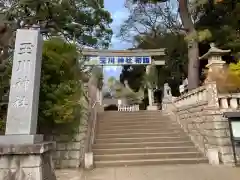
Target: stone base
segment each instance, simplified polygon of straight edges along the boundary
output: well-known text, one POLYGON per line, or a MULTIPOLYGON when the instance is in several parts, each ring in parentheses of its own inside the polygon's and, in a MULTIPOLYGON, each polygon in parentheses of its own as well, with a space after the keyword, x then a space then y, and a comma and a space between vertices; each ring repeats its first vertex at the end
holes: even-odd
POLYGON ((4 146, 0 145, 0 175, 1 179, 5 179, 7 180, 14 179, 29 180, 27 179, 36 180, 56 180, 52 159, 51 152, 55 147, 55 142, 46 142, 44 143, 28 145, 6 145, 4 146))
POLYGON ((38 135, 8 135, 0 136, 0 146, 3 145, 8 145, 12 144, 16 145, 27 144, 34 144, 43 142, 43 135, 36 134, 38 135))
POLYGON ((149 106, 148 105, 147 110, 153 111, 157 111, 158 110, 158 106, 149 106))
POLYGON ((85 153, 84 166, 85 169, 92 169, 93 167, 93 153, 91 152, 87 153, 85 153))
POLYGON ((220 163, 219 157, 219 153, 217 149, 208 149, 207 154, 208 159, 210 164, 213 165, 219 165, 220 163))

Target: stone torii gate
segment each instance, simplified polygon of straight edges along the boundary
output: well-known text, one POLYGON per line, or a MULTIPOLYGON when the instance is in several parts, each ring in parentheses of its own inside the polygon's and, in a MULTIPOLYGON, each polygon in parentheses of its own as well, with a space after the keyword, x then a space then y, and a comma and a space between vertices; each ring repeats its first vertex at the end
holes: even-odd
MULTIPOLYGON (((82 54, 83 56, 94 57, 93 61, 88 61, 90 62, 86 65, 93 66, 113 66, 134 65, 146 65, 146 73, 148 74, 152 65, 165 65, 165 61, 162 57, 166 56, 165 55, 165 49, 143 49, 121 50, 107 50, 87 49, 83 49, 82 54), (153 57, 161 57, 158 59, 153 59, 153 57)), ((147 109, 150 110, 157 110, 157 106, 154 106, 154 102, 153 91, 152 89, 148 88, 148 93, 149 105, 147 109)), ((102 98, 99 98, 99 101, 101 105, 102 103, 102 98)))

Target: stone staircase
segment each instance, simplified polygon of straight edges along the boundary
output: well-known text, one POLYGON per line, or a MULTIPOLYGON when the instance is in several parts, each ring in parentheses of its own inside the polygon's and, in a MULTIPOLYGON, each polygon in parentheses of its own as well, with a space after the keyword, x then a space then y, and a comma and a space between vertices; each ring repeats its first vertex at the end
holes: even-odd
POLYGON ((94 162, 96 167, 117 166, 146 165, 169 164, 188 164, 205 163, 209 161, 199 152, 185 132, 183 131, 178 123, 170 119, 167 115, 163 115, 160 111, 148 111, 126 112, 109 111, 99 114, 95 143, 93 146, 94 162))

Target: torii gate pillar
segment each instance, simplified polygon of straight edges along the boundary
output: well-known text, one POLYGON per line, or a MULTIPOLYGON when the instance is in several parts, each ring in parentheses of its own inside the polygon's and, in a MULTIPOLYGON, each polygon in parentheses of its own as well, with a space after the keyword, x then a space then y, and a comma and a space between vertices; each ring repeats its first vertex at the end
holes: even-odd
MULTIPOLYGON (((158 105, 157 107, 154 103, 154 96, 153 89, 149 88, 148 89, 148 93, 149 107, 148 105, 147 110, 154 111, 158 110, 158 105)), ((149 74, 150 72, 151 66, 165 65, 165 61, 153 61, 152 64, 147 66, 146 69, 146 73, 149 74)))

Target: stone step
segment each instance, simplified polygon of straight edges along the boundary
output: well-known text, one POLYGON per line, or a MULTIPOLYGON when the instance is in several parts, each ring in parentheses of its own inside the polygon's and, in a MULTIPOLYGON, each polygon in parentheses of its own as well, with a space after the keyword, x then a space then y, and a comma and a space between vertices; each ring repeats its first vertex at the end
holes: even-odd
POLYGON ((107 124, 103 126, 99 126, 98 124, 97 129, 100 130, 107 130, 112 129, 110 130, 117 129, 154 129, 158 128, 159 130, 160 131, 165 129, 166 131, 166 129, 171 131, 171 129, 179 129, 181 128, 180 125, 176 124, 166 124, 157 123, 153 124, 143 124, 127 125, 129 126, 123 125, 107 125, 107 124))
POLYGON ((101 117, 117 117, 122 116, 137 117, 141 116, 145 117, 149 116, 150 117, 169 117, 170 115, 158 113, 142 113, 126 112, 119 112, 111 113, 107 113, 103 112, 105 113, 98 113, 98 116, 101 117))
POLYGON ((150 142, 163 142, 180 141, 185 141, 189 140, 189 137, 185 136, 186 137, 178 137, 174 136, 176 137, 152 137, 136 138, 112 138, 98 139, 98 138, 95 140, 96 144, 101 143, 135 143, 139 142, 137 143, 150 142))
POLYGON ((197 158, 202 157, 202 154, 198 152, 170 152, 172 153, 166 152, 168 153, 141 153, 123 154, 116 154, 98 155, 94 155, 94 160, 97 161, 110 161, 121 160, 119 161, 126 160, 132 160, 149 159, 171 159, 188 158, 197 158))
POLYGON ((134 160, 110 161, 95 161, 95 166, 98 167, 105 167, 122 166, 124 167, 129 166, 148 165, 166 165, 175 164, 173 165, 180 164, 195 164, 208 163, 208 160, 205 158, 180 158, 176 159, 148 159, 134 160))
POLYGON ((147 114, 143 115, 145 114, 141 115, 124 115, 118 114, 116 115, 98 115, 99 119, 104 119, 102 120, 111 119, 118 119, 122 118, 127 119, 151 119, 151 118, 154 119, 169 119, 169 117, 168 116, 154 115, 147 114))
POLYGON ((178 141, 172 140, 174 141, 164 142, 154 142, 148 141, 150 142, 135 143, 137 142, 129 143, 108 143, 110 142, 105 143, 101 143, 93 144, 93 149, 111 149, 128 148, 142 148, 159 147, 175 147, 190 146, 194 146, 192 142, 188 140, 189 141, 178 141))
POLYGON ((159 115, 163 114, 161 110, 154 111, 140 110, 138 111, 129 111, 131 112, 127 111, 107 111, 101 112, 98 114, 102 114, 106 115, 105 114, 109 115, 114 114, 131 114, 129 115, 134 114, 161 114, 159 115))
POLYGON ((175 121, 167 118, 151 117, 138 117, 140 118, 132 117, 134 118, 128 117, 119 117, 111 118, 107 117, 105 118, 99 118, 98 121, 100 123, 111 122, 115 123, 122 122, 142 122, 149 121, 147 122, 151 121, 166 122, 177 122, 175 121))
POLYGON ((160 133, 164 134, 175 133, 179 133, 183 132, 183 130, 179 128, 172 129, 174 128, 168 129, 163 129, 155 128, 143 129, 145 128, 141 129, 137 128, 138 129, 104 129, 106 130, 102 129, 99 129, 97 132, 97 134, 101 135, 108 134, 120 134, 137 133, 160 133))
POLYGON ((104 149, 93 149, 93 153, 96 155, 116 154, 123 154, 140 153, 155 153, 178 152, 192 152, 196 151, 196 148, 193 146, 180 146, 178 147, 149 147, 131 148, 122 148, 104 149))
POLYGON ((116 112, 111 114, 107 113, 101 114, 101 113, 99 114, 98 112, 98 117, 100 118, 104 118, 109 117, 107 118, 122 117, 138 117, 136 118, 141 117, 152 117, 167 118, 170 116, 168 115, 163 115, 160 113, 133 113, 129 112, 129 113, 124 112, 126 113, 122 112, 116 112))
POLYGON ((146 125, 150 124, 155 125, 163 125, 161 126, 168 125, 180 125, 176 122, 172 122, 162 121, 153 120, 155 121, 151 120, 151 121, 146 120, 144 121, 126 121, 116 122, 112 121, 100 122, 98 124, 99 127, 104 126, 123 126, 138 125, 146 125))
POLYGON ((138 138, 143 137, 141 138, 148 137, 163 137, 161 136, 166 137, 186 137, 186 134, 183 132, 174 133, 173 131, 173 133, 167 132, 169 133, 159 133, 150 132, 148 133, 133 133, 117 134, 112 134, 98 133, 96 136, 97 139, 103 139, 110 138, 108 139, 117 138, 138 138))

